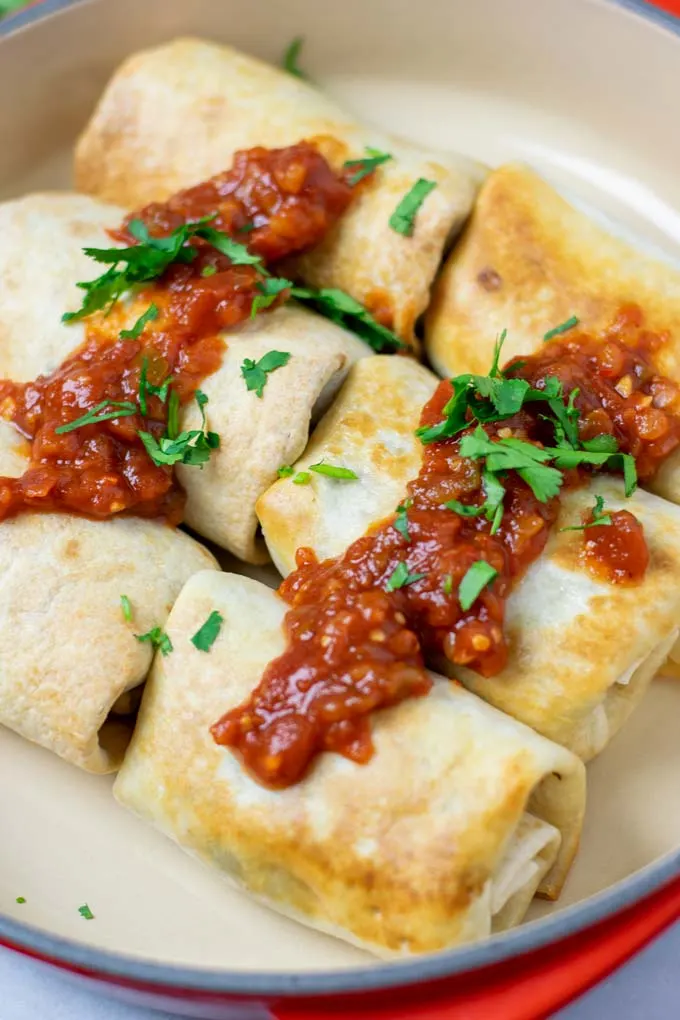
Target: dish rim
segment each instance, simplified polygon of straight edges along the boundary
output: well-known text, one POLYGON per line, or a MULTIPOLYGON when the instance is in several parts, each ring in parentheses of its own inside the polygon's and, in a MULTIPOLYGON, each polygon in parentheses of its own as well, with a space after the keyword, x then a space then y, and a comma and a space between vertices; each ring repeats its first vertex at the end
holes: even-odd
MULTIPOLYGON (((107 978, 163 989, 245 996, 290 997, 387 990, 473 972, 553 944, 602 922, 651 895, 680 874, 680 847, 606 889, 553 915, 469 945, 455 948, 434 955, 342 968, 297 973, 293 972, 201 968, 155 961, 93 946, 54 934, 0 913, 0 945, 33 955, 56 965, 86 972, 95 978, 107 978)), ((3 39, 66 9, 95 2, 91 0, 35 0, 32 5, 0 22, 0 45, 3 39)), ((680 39, 680 17, 641 0, 581 0, 588 4, 604 4, 636 15, 680 39)))

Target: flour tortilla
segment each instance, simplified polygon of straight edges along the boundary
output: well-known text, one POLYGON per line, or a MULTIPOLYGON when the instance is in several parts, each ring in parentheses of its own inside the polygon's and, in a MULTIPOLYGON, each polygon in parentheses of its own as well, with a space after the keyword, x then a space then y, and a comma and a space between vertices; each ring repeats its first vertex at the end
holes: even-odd
MULTIPOLYGON (((209 398, 207 412, 211 429, 221 436, 221 446, 203 469, 179 466, 178 474, 188 496, 186 520, 196 531, 245 561, 262 562, 268 559, 263 544, 256 540, 255 500, 275 480, 278 467, 297 458, 304 450, 312 421, 325 409, 353 362, 373 352, 353 334, 300 306, 293 304, 265 313, 223 334, 227 348, 220 368, 200 385, 209 398), (271 349, 291 353, 289 364, 269 375, 262 399, 247 389, 240 370, 245 357, 257 360, 271 349)), ((61 322, 62 313, 80 307, 83 293, 76 282, 95 278, 100 269, 82 251, 83 246, 110 248, 116 246, 106 230, 122 223, 124 210, 71 192, 32 195, 0 205, 0 376, 25 382, 54 369, 85 340, 86 326, 82 321, 68 325, 61 322)), ((129 328, 148 307, 148 300, 134 297, 118 303, 110 315, 116 328, 129 328)), ((181 428, 200 428, 199 410, 192 402, 182 409, 181 428)))
MULTIPOLYGON (((218 566, 208 551, 186 535, 157 522, 132 518, 100 522, 65 514, 28 513, 0 522, 0 723, 88 772, 109 772, 118 768, 132 728, 122 717, 134 707, 127 695, 143 682, 152 661, 152 644, 135 639, 156 626, 163 627, 170 609, 185 581, 198 571, 218 566), (120 596, 128 595, 133 620, 125 621, 120 596)), ((24 445, 10 425, 0 424, 0 475, 15 477, 26 468, 24 445)))
MULTIPOLYGON (((601 476, 582 488, 566 494, 545 551, 511 595, 508 603, 506 627, 510 642, 509 664, 500 675, 487 679, 441 660, 432 665, 451 674, 492 704, 588 760, 601 751, 630 715, 676 640, 680 619, 680 508, 642 490, 625 500, 619 479, 601 476), (642 584, 625 588, 595 581, 580 563, 581 533, 558 530, 580 521, 585 510, 594 504, 595 495, 601 495, 610 509, 627 508, 642 521, 652 558, 642 584)), ((356 472, 359 480, 343 482, 315 475, 308 486, 295 486, 289 478, 278 481, 258 502, 259 518, 272 558, 284 575, 294 568, 295 549, 309 545, 320 559, 340 555, 351 543, 394 512, 421 464, 422 446, 414 435, 424 400, 436 387, 436 379, 420 366, 403 361, 394 373, 399 360, 378 357, 355 366, 330 413, 323 419, 295 471, 321 460, 346 465, 356 472)))
POLYGON ((306 923, 384 956, 434 951, 478 938, 520 919, 538 885, 544 895, 557 895, 577 847, 584 807, 584 768, 575 756, 486 705, 459 686, 438 678, 430 695, 375 714, 373 721, 374 757, 363 767, 334 754, 322 754, 302 782, 285 790, 270 791, 251 779, 229 749, 215 745, 208 728, 227 710, 239 704, 257 684, 267 663, 284 649, 284 603, 267 587, 243 576, 207 573, 194 576, 181 593, 166 627, 176 649, 172 656, 156 659, 132 743, 114 789, 116 799, 263 902, 306 923), (209 654, 195 650, 188 639, 215 609, 225 620, 209 654))
POLYGON ((298 269, 303 279, 313 286, 341 288, 374 311, 386 312, 394 329, 407 341, 412 341, 415 322, 428 304, 430 287, 444 250, 469 213, 482 172, 480 167, 462 156, 429 152, 361 125, 309 83, 228 47, 195 39, 180 39, 130 56, 115 73, 79 141, 76 152, 75 175, 78 189, 130 208, 165 199, 178 190, 197 183, 228 168, 236 151, 256 146, 282 147, 307 139, 313 141, 337 170, 347 160, 363 157, 367 145, 393 155, 363 187, 342 220, 315 251, 299 260, 298 269), (420 177, 438 184, 420 208, 411 238, 399 235, 388 224, 392 212, 420 177))

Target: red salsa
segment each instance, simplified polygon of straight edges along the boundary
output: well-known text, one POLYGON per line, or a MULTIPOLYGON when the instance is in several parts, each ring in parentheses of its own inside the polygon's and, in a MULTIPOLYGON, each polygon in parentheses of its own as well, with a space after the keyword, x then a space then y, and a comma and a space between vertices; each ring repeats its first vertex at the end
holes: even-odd
MULTIPOLYGON (((355 542, 341 557, 318 563, 310 549, 299 550, 296 569, 278 589, 290 607, 285 617, 286 651, 268 665, 259 685, 245 703, 229 712, 211 728, 216 742, 233 748, 256 778, 271 787, 283 787, 301 779, 320 750, 334 750, 362 763, 371 757, 370 713, 429 691, 430 682, 424 663, 445 659, 490 677, 502 671, 509 653, 503 628, 506 601, 515 583, 540 555, 559 511, 558 496, 542 502, 514 469, 504 474, 503 517, 496 529, 486 515, 467 516, 443 506, 452 499, 470 508, 481 507, 485 497, 480 462, 460 455, 461 439, 473 429, 424 446, 420 474, 408 486, 406 509, 355 542), (492 579, 464 609, 460 585, 470 568, 481 561, 493 568, 492 579)), ((664 338, 644 332, 638 310, 627 307, 603 337, 575 336, 548 344, 536 355, 510 364, 505 373, 542 389, 548 376, 557 377, 579 411, 579 438, 614 435, 621 450, 634 454, 643 477, 649 479, 663 459, 680 444, 679 393, 676 385, 654 372, 653 356, 664 338)), ((584 557, 589 566, 614 583, 630 583, 643 577, 648 556, 641 524, 626 510, 610 514, 611 524, 584 528, 584 557)), ((515 416, 484 426, 491 440, 518 439, 542 448, 555 442, 542 415, 545 404, 526 404, 515 416)), ((453 391, 450 382, 444 380, 422 412, 421 426, 439 423, 453 391)), ((563 487, 579 486, 589 477, 587 467, 564 471, 563 487)))
MULTIPOLYGON (((135 337, 120 338, 120 330, 131 326, 124 302, 117 301, 109 311, 88 315, 86 341, 53 373, 26 384, 0 382, 0 413, 15 424, 31 443, 30 467, 20 479, 0 478, 0 520, 25 509, 74 512, 104 518, 123 513, 164 518, 177 525, 183 518, 184 496, 172 466, 153 462, 138 432, 149 432, 157 442, 167 432, 169 398, 147 393, 145 414, 140 407, 140 376, 144 370, 149 384, 158 388, 171 376, 171 386, 182 404, 191 399, 203 380, 220 366, 225 345, 218 334, 249 317, 263 277, 260 265, 238 265, 206 239, 191 236, 192 261, 172 262, 159 278, 142 286, 134 306, 140 313, 154 305, 155 313, 135 337), (66 431, 57 431, 98 407, 105 415, 118 403, 137 404, 137 413, 100 420, 66 431)), ((142 220, 153 238, 165 236, 188 222, 212 215, 210 227, 232 237, 266 263, 300 252, 318 243, 347 205, 353 192, 311 145, 305 143, 274 151, 258 148, 237 154, 231 169, 198 186, 129 216, 114 237, 133 245, 138 242, 128 231, 133 220, 142 220)), ((270 307, 286 299, 285 290, 270 307)))

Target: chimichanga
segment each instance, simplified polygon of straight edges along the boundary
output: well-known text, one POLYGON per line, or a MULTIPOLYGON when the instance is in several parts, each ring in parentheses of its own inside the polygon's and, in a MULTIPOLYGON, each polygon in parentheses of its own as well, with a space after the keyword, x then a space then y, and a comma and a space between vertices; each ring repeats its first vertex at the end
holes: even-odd
POLYGON ((469 214, 481 170, 464 157, 431 153, 359 124, 312 85, 228 47, 192 39, 181 39, 129 57, 114 75, 77 146, 75 172, 78 189, 131 208, 166 198, 172 193, 218 173, 230 163, 235 152, 255 146, 277 147, 312 140, 336 170, 346 161, 360 159, 369 145, 393 156, 359 187, 348 211, 318 248, 301 258, 297 268, 304 281, 314 286, 342 288, 371 310, 382 322, 410 341, 416 320, 428 304, 430 287, 446 244, 469 214), (390 227, 389 218, 419 178, 436 183, 418 211, 412 236, 404 236, 390 227), (177 124, 182 124, 181 139, 177 138, 177 124))
MULTIPOLYGON (((432 664, 454 676, 484 699, 588 760, 600 752, 628 717, 675 642, 680 624, 680 509, 641 490, 626 500, 618 479, 603 476, 563 495, 559 515, 544 551, 510 595, 505 626, 511 643, 508 666, 490 679, 442 660, 432 664), (579 534, 558 530, 577 522, 597 494, 614 510, 624 506, 641 520, 652 557, 644 580, 636 587, 622 587, 595 580, 578 561, 579 534)), ((380 356, 355 366, 330 412, 320 424, 294 471, 303 471, 314 462, 340 463, 357 473, 357 481, 341 481, 313 474, 308 485, 294 485, 291 478, 280 479, 258 502, 258 513, 273 560, 285 575, 293 569, 296 548, 309 545, 320 559, 337 556, 374 525, 392 514, 405 495, 408 481, 417 475, 423 447, 414 434, 422 407, 437 385, 436 378, 420 366, 380 356)))
MULTIPOLYGON (((132 518, 99 521, 63 514, 25 514, 0 522, 0 723, 78 766, 92 772, 109 772, 118 768, 131 732, 124 695, 142 683, 152 662, 152 643, 136 638, 164 625, 174 600, 187 579, 194 573, 217 565, 210 553, 187 535, 156 522, 132 518), (127 596, 130 620, 126 619, 121 596, 127 596)), ((14 477, 24 471, 23 443, 9 425, 0 424, 0 475, 14 477)))
MULTIPOLYGON (((615 320, 621 308, 633 302, 642 309, 645 329, 668 336, 654 357, 660 373, 680 385, 680 271, 637 250, 600 227, 582 212, 575 209, 535 172, 522 165, 506 165, 490 173, 480 192, 470 222, 436 282, 425 323, 425 348, 434 367, 443 376, 465 372, 485 372, 491 362, 495 338, 506 329, 505 359, 541 350, 545 334, 571 320, 584 332, 599 334, 615 320)), ((674 502, 680 502, 680 453, 673 453, 646 486, 674 502)))
MULTIPOLYGON (((325 409, 353 360, 371 354, 370 348, 339 325, 292 303, 261 315, 224 334, 225 346, 221 366, 200 385, 209 399, 207 413, 211 429, 221 436, 221 446, 202 469, 178 465, 178 476, 187 493, 186 522, 201 534, 245 560, 259 562, 267 559, 263 544, 256 541, 257 522, 254 510, 256 498, 274 481, 278 467, 297 458, 305 448, 311 421, 325 409), (247 389, 240 370, 245 357, 256 360, 273 348, 290 353, 289 363, 271 375, 261 399, 247 389)), ((63 324, 61 314, 79 306, 82 295, 76 284, 97 274, 95 264, 81 251, 84 246, 111 248, 117 246, 105 229, 118 226, 124 218, 123 210, 77 194, 32 195, 0 206, 0 375, 23 382, 54 369, 86 338, 84 323, 63 324)), ((111 313, 111 318, 129 327, 146 308, 149 300, 132 296, 111 313)), ((200 412, 192 401, 182 409, 181 428, 199 428, 200 412)))
POLYGON ((134 738, 114 788, 116 799, 269 906, 383 956, 434 951, 490 934, 520 921, 536 889, 553 898, 559 892, 577 846, 584 808, 584 767, 575 756, 500 713, 455 684, 439 679, 427 697, 414 698, 372 717, 374 755, 366 765, 357 765, 334 753, 323 753, 302 781, 284 790, 267 790, 248 775, 234 755, 214 742, 209 728, 224 711, 240 703, 258 683, 267 662, 282 652, 285 604, 271 589, 243 576, 205 573, 195 576, 180 594, 166 626, 175 650, 166 658, 158 656, 146 689, 134 738), (223 615, 222 628, 207 654, 196 649, 190 639, 214 610, 223 615))

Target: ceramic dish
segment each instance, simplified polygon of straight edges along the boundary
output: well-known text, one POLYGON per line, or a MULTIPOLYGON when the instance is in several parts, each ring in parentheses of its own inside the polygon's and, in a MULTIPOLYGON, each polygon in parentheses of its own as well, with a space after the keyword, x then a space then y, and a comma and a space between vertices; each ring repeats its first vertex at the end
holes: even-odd
MULTIPOLYGON (((0 811, 3 821, 0 878, 0 940, 127 999, 199 1017, 317 1018, 502 1016, 508 1020, 543 1017, 617 965, 680 914, 680 807, 674 766, 680 727, 680 689, 671 678, 656 679, 634 717, 588 770, 588 808, 580 851, 558 904, 535 901, 522 927, 452 951, 384 963, 333 938, 310 931, 244 897, 125 811, 111 797, 111 778, 85 774, 7 730, 0 731, 0 811), (77 908, 90 906, 91 921, 77 908)), ((642 4, 594 0, 493 0, 409 3, 392 0, 350 1, 337 8, 296 0, 286 3, 197 0, 189 6, 172 0, 48 0, 0 28, 0 123, 6 144, 0 153, 0 200, 70 185, 73 146, 114 67, 134 51, 188 34, 224 42, 276 64, 293 36, 305 34, 304 65, 317 83, 363 120, 427 147, 459 153, 490 165, 522 159, 602 223, 671 262, 680 263, 680 193, 676 171, 680 158, 674 100, 680 86, 680 34, 675 21, 642 4)))

